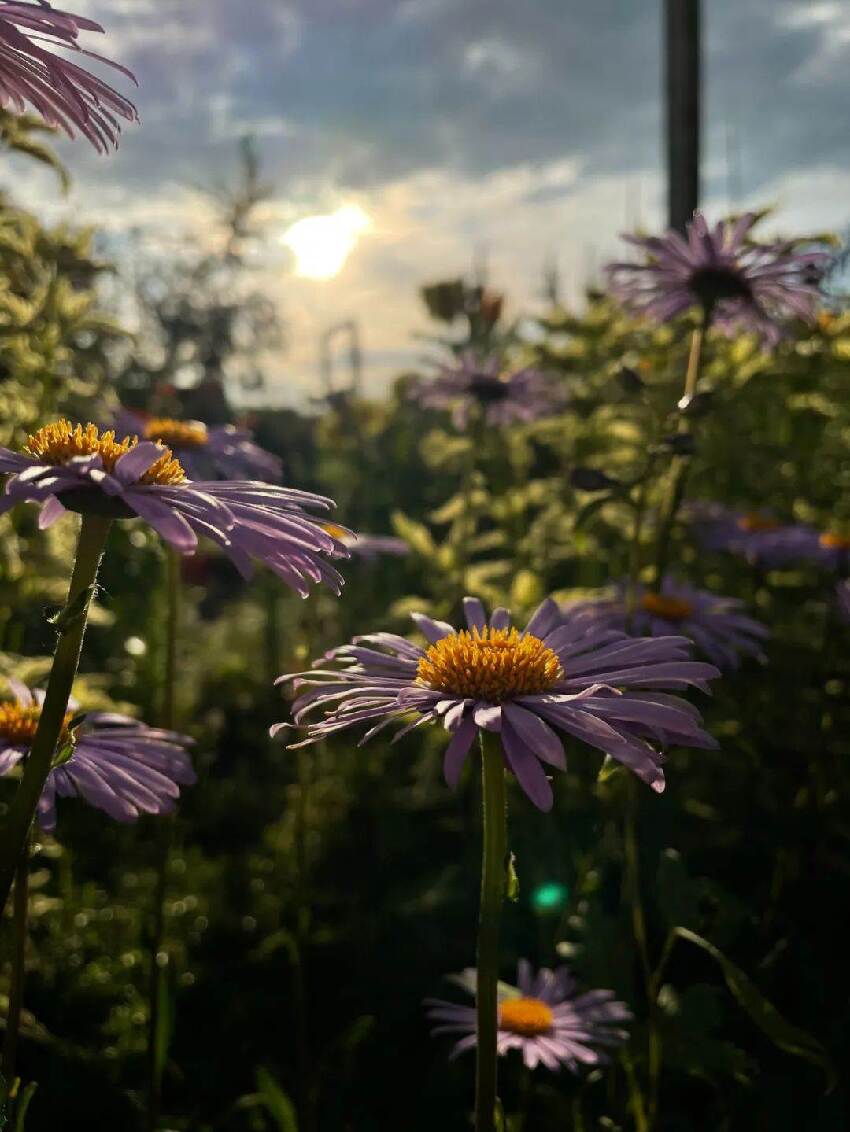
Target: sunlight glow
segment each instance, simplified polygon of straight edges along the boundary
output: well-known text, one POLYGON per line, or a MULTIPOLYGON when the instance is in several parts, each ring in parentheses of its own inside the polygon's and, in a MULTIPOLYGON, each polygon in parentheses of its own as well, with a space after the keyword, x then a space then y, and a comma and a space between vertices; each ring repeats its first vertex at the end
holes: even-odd
POLYGON ((295 256, 295 272, 300 277, 321 280, 331 279, 339 273, 356 245, 360 235, 371 227, 371 220, 362 208, 356 205, 346 205, 331 214, 306 217, 292 224, 282 236, 281 241, 295 256))

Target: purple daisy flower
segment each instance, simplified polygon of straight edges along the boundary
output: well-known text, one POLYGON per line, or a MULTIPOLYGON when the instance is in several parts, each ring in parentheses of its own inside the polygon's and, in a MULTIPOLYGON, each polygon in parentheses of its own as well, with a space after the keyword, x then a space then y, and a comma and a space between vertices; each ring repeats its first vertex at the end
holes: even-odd
MULTIPOLYGON (((500 982, 498 989, 498 1019, 497 1052, 502 1057, 514 1049, 521 1050, 524 1063, 530 1071, 541 1065, 554 1072, 564 1066, 576 1073, 581 1065, 590 1067, 608 1064, 608 1051, 629 1039, 624 1025, 632 1019, 631 1011, 609 990, 596 990, 580 993, 577 982, 566 967, 542 968, 536 975, 527 960, 519 960, 516 987, 500 982)), ((432 1031, 433 1036, 448 1033, 461 1035, 450 1055, 452 1060, 477 1044, 476 1008, 437 999, 427 999, 427 1017, 437 1024, 432 1031)), ((475 998, 477 985, 477 971, 471 967, 453 980, 475 998)))
MULTIPOLYGON (((182 786, 194 784, 196 779, 187 750, 193 741, 175 732, 153 729, 126 716, 112 713, 87 713, 81 722, 75 722, 76 702, 70 701, 58 747, 60 754, 48 776, 38 804, 37 817, 42 830, 54 832, 56 824, 56 798, 78 796, 120 822, 134 822, 142 813, 167 814, 174 810, 182 786)), ((45 693, 10 678, 8 682, 15 699, 0 701, 0 776, 5 776, 28 755, 39 721, 45 693)))
POLYGON ((256 444, 248 431, 231 426, 208 426, 198 421, 183 421, 171 418, 146 416, 123 409, 118 415, 115 427, 118 435, 135 435, 140 439, 162 444, 170 449, 191 480, 243 480, 254 479, 278 483, 282 473, 282 463, 279 458, 256 444))
POLYGON ((101 153, 117 145, 120 132, 119 118, 135 122, 139 119, 134 105, 106 83, 75 63, 54 54, 50 48, 62 48, 113 67, 135 82, 133 74, 121 65, 82 49, 77 42, 81 31, 103 32, 103 28, 92 20, 54 9, 48 3, 0 0, 0 106, 7 106, 21 114, 29 103, 49 125, 60 128, 73 138, 78 131, 101 153))
POLYGON ((488 426, 499 428, 518 423, 528 423, 557 412, 564 404, 564 395, 553 377, 531 367, 508 373, 502 372, 500 360, 494 355, 482 358, 472 352, 465 352, 454 367, 444 367, 437 378, 418 381, 411 392, 424 408, 451 412, 454 425, 460 431, 466 430, 473 419, 480 415, 488 426))
POLYGON ((283 487, 252 481, 190 481, 168 449, 149 441, 117 440, 112 432, 99 433, 95 425, 74 426, 62 420, 31 435, 22 454, 0 447, 0 474, 11 473, 0 498, 0 515, 24 500, 43 504, 38 524, 43 530, 69 510, 94 512, 115 518, 140 517, 180 554, 193 554, 201 534, 219 546, 245 577, 251 577, 254 559, 269 567, 304 598, 311 583, 323 582, 338 594, 344 579, 321 556, 349 557, 347 549, 324 529, 320 520, 304 512, 305 506, 327 511, 333 502, 323 497, 283 487))
POLYGON ((784 524, 775 519, 772 515, 758 511, 735 511, 716 504, 695 503, 691 506, 689 516, 695 536, 702 547, 709 550, 726 551, 739 555, 755 565, 771 568, 798 561, 809 541, 809 529, 798 523, 784 524))
MULTIPOLYGON (((752 656, 762 662, 767 661, 760 643, 770 636, 768 628, 743 613, 744 603, 737 599, 716 595, 665 576, 658 593, 639 585, 636 594, 636 603, 630 624, 635 635, 665 638, 672 632, 680 633, 691 640, 703 655, 720 668, 734 670, 739 666, 740 656, 752 656)), ((621 583, 614 598, 580 604, 572 608, 577 616, 587 616, 598 625, 624 630, 629 623, 626 583, 621 583)))
POLYGON ((606 266, 614 295, 638 313, 665 323, 696 306, 711 314, 711 323, 730 336, 743 331, 758 334, 767 345, 775 345, 783 334, 782 322, 795 316, 813 322, 822 276, 832 257, 826 252, 797 250, 793 242, 777 241, 765 244, 754 243, 748 236, 760 217, 755 213, 746 213, 737 218, 718 222, 712 229, 701 214, 696 212, 685 237, 672 229, 660 237, 624 236, 626 240, 647 254, 643 263, 615 262, 606 266))
MULTIPOLYGON (((720 675, 714 666, 689 660, 690 643, 681 636, 635 640, 624 633, 563 612, 551 597, 541 604, 522 633, 512 626, 509 610, 498 608, 488 621, 481 601, 468 596, 464 602, 468 629, 457 631, 452 625, 415 613, 412 619, 429 644, 424 648, 396 634, 381 632, 355 638, 352 643, 332 650, 309 672, 279 678, 310 689, 293 703, 294 725, 308 727, 307 745, 362 721, 372 724, 363 741, 406 714, 416 716, 395 738, 425 723, 440 723, 450 735, 443 770, 449 786, 456 786, 475 738, 481 730, 499 733, 505 762, 533 803, 546 812, 553 806, 553 792, 543 764, 565 770, 565 754, 557 728, 625 764, 659 793, 665 787, 661 753, 648 741, 714 748, 716 742, 700 728, 700 714, 687 702, 668 692, 699 687, 720 675), (315 711, 324 712, 320 721, 309 721, 315 711)), ((289 724, 280 724, 271 729, 273 735, 289 724)))

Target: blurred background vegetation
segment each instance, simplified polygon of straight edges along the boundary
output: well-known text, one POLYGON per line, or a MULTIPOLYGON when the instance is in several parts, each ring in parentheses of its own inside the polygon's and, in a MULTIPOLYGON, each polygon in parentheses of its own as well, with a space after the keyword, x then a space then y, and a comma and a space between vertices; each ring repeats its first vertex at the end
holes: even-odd
MULTIPOLYGON (((650 465, 662 479, 681 457, 668 442, 688 354, 689 320, 659 329, 630 319, 602 293, 589 292, 580 311, 554 305, 544 319, 504 319, 500 295, 459 279, 426 287, 435 358, 475 345, 557 373, 568 399, 562 414, 508 431, 459 434, 408 396, 414 374, 401 375, 386 401, 370 401, 343 387, 309 411, 253 411, 256 439, 284 460, 284 483, 332 495, 341 521, 354 530, 405 538, 408 557, 351 558, 342 599, 319 593, 302 603, 269 577, 246 586, 211 549, 184 562, 185 620, 180 649, 179 722, 197 741, 198 786, 187 790, 175 821, 158 983, 165 1128, 214 1132, 466 1129, 472 1064, 446 1061, 446 1041, 429 1039, 420 1000, 444 992, 443 977, 472 963, 479 846, 474 776, 454 795, 442 783, 440 736, 416 732, 396 747, 348 736, 296 753, 266 735, 287 708, 271 681, 359 631, 406 630, 411 609, 453 618, 465 591, 525 614, 547 593, 580 598, 628 572, 637 483, 650 465), (599 491, 579 490, 577 468, 604 472, 599 491)), ((772 632, 767 666, 750 662, 701 700, 719 752, 673 752, 662 798, 601 767, 587 750, 574 749, 548 817, 511 788, 511 836, 521 892, 506 914, 503 975, 510 979, 518 955, 546 965, 567 961, 587 985, 614 988, 636 1014, 630 1044, 605 1073, 536 1075, 530 1085, 508 1061, 502 1088, 512 1130, 846 1129, 850 1115, 836 1072, 850 1053, 850 980, 840 914, 850 903, 848 628, 834 614, 834 579, 810 565, 763 571, 730 556, 699 550, 685 523, 676 529, 675 571, 700 586, 743 598, 772 632)), ((135 334, 126 333, 117 314, 111 263, 93 254, 92 232, 44 225, 0 191, 0 443, 14 447, 56 415, 104 421, 119 403, 220 423, 239 419, 228 392, 252 370, 255 349, 285 332, 242 275, 241 245, 264 190, 256 159, 246 147, 236 188, 222 199, 220 252, 144 265, 133 296, 135 334)), ((22 1073, 39 1084, 26 1119, 28 1130, 142 1127, 157 819, 122 828, 73 800, 61 806, 57 838, 39 836, 33 876, 22 1073)), ((837 297, 812 327, 797 326, 772 357, 750 339, 710 338, 690 482, 693 497, 836 529, 850 523, 850 319, 837 297)), ((163 551, 147 527, 125 523, 113 532, 77 692, 86 707, 114 704, 156 721, 164 651, 155 611, 164 582, 163 551)), ((42 679, 52 644, 46 612, 63 600, 74 522, 37 532, 34 511, 0 517, 0 673, 42 679)), ((1 145, 53 164, 38 124, 0 113, 1 145)))

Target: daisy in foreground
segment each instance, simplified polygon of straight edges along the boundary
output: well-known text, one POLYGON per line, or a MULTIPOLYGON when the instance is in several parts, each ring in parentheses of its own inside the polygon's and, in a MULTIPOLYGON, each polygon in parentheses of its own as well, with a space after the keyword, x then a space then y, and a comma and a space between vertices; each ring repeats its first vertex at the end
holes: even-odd
POLYGON ((636 607, 630 619, 628 614, 627 587, 622 583, 613 598, 578 605, 572 608, 577 616, 585 615, 595 624, 623 630, 629 623, 635 634, 663 638, 672 632, 681 633, 695 644, 700 652, 720 668, 733 670, 739 667, 741 656, 751 656, 763 663, 767 660, 760 645, 770 634, 767 628, 744 613, 744 603, 738 599, 720 596, 665 576, 658 592, 639 586, 636 593, 636 607))
POLYGON ((188 421, 133 412, 123 408, 116 419, 116 431, 160 444, 170 449, 190 479, 197 480, 219 479, 228 480, 257 479, 272 482, 280 481, 282 471, 281 460, 255 443, 249 431, 230 425, 208 426, 199 421, 188 421))
POLYGON ((70 510, 83 514, 66 606, 55 620, 57 640, 43 707, 18 789, 6 815, 0 821, 0 912, 8 898, 16 868, 60 744, 99 566, 113 520, 142 518, 179 554, 194 554, 201 534, 219 546, 245 577, 251 575, 255 560, 267 566, 304 598, 312 583, 324 582, 338 594, 343 578, 321 555, 348 557, 345 547, 324 530, 319 519, 306 514, 305 507, 326 511, 332 502, 322 497, 253 481, 191 481, 167 447, 135 438, 117 439, 111 430, 101 434, 94 424, 74 426, 62 419, 31 434, 21 453, 0 447, 0 474, 9 473, 0 502, 0 515, 22 502, 41 503, 40 528, 46 528, 70 510))
POLYGON ((453 367, 445 367, 437 377, 419 382, 413 387, 411 395, 425 408, 451 412, 454 426, 464 432, 478 416, 490 427, 499 427, 531 422, 558 412, 563 406, 565 396, 553 377, 543 372, 529 367, 512 372, 504 372, 499 358, 495 356, 482 358, 472 352, 465 352, 453 367))
POLYGON ((305 598, 311 583, 323 582, 339 594, 342 576, 320 556, 348 557, 342 542, 328 534, 319 518, 308 515, 305 508, 327 511, 334 504, 323 497, 279 486, 251 481, 192 481, 167 446, 130 437, 119 441, 113 431, 100 432, 94 424, 75 426, 62 419, 31 434, 20 454, 0 447, 0 474, 11 473, 0 501, 0 514, 27 500, 42 504, 39 526, 45 529, 69 510, 112 518, 142 518, 180 554, 194 554, 200 534, 214 542, 229 556, 244 577, 251 577, 253 560, 266 565, 305 598))
MULTIPOLYGON (((425 723, 440 723, 450 735, 443 768, 449 785, 457 785, 467 756, 478 734, 491 734, 500 741, 503 759, 533 803, 542 810, 550 810, 554 794, 544 766, 565 770, 565 753, 556 729, 579 739, 623 763, 659 793, 664 788, 662 757, 652 742, 713 748, 716 742, 701 729, 698 711, 673 693, 694 686, 702 689, 720 673, 712 665, 689 660, 690 642, 680 636, 634 639, 619 631, 561 611, 554 599, 545 600, 522 631, 512 626, 510 612, 498 608, 488 621, 480 599, 465 598, 466 629, 460 629, 415 613, 412 620, 429 643, 424 647, 386 631, 358 637, 352 643, 332 650, 310 672, 281 677, 278 682, 294 679, 299 690, 307 687, 292 706, 295 725, 307 727, 306 745, 360 722, 371 724, 364 741, 391 723, 414 715, 396 738, 425 723)), ((278 724, 272 734, 289 725, 278 724)))
POLYGON ((783 324, 791 317, 813 322, 820 293, 820 280, 832 257, 825 251, 799 251, 794 243, 782 240, 756 244, 749 235, 760 218, 757 213, 745 213, 739 217, 720 221, 712 228, 698 211, 688 225, 685 237, 672 230, 659 237, 624 236, 625 240, 645 253, 643 262, 615 262, 606 266, 613 293, 636 312, 665 323, 693 308, 702 309, 706 320, 730 336, 743 331, 758 334, 766 345, 775 345, 783 335, 783 324))
MULTIPOLYGON (((580 993, 577 982, 565 966, 554 969, 543 968, 535 974, 527 960, 519 960, 516 987, 499 982, 497 1050, 501 1057, 515 1049, 521 1052, 524 1064, 533 1071, 539 1064, 554 1072, 564 1066, 574 1072, 582 1065, 590 1067, 606 1064, 609 1060, 608 1051, 627 1041, 628 1033, 624 1026, 633 1017, 627 1007, 616 999, 613 990, 596 990, 580 993)), ((429 1020, 436 1023, 432 1035, 460 1034, 451 1054, 452 1059, 477 1045, 476 1008, 428 998, 425 1003, 429 1020)), ((471 968, 451 979, 475 998, 477 988, 477 970, 471 968)))
MULTIPOLYGON (((45 783, 38 805, 38 823, 47 833, 56 830, 56 798, 77 796, 121 822, 134 822, 142 813, 167 814, 173 812, 182 786, 194 784, 196 779, 187 750, 193 741, 174 732, 153 729, 129 717, 113 713, 89 713, 75 721, 77 705, 70 700, 61 733, 57 757, 45 783)), ((42 710, 44 691, 30 688, 16 679, 7 679, 14 699, 0 699, 0 776, 6 776, 29 755, 42 710)))
POLYGON ((116 69, 135 82, 134 76, 125 67, 81 48, 78 41, 80 31, 103 32, 103 28, 93 20, 55 9, 43 0, 39 2, 0 0, 0 105, 22 114, 29 103, 49 125, 59 127, 72 138, 79 131, 99 153, 117 145, 120 132, 119 118, 129 121, 138 121, 134 105, 102 80, 76 63, 52 52, 57 47, 116 69))

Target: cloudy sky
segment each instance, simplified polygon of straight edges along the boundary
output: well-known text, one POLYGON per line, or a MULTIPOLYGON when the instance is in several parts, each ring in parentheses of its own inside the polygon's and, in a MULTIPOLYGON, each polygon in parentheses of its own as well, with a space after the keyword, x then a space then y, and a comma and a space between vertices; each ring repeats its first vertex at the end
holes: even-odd
MULTIPOLYGON (((508 291, 512 311, 538 303, 544 263, 557 260, 566 296, 576 296, 627 225, 657 225, 663 214, 660 133, 660 0, 217 0, 67 0, 67 7, 100 20, 109 36, 90 45, 128 64, 138 76, 141 127, 128 129, 118 154, 100 159, 80 143, 61 147, 76 180, 73 194, 61 203, 49 178, 23 169, 17 176, 17 194, 52 216, 66 214, 117 230, 137 226, 155 239, 192 229, 202 240, 210 218, 195 186, 223 181, 234 167, 238 138, 252 132, 262 145, 265 177, 275 186, 266 213, 261 285, 278 300, 290 334, 289 352, 269 363, 270 399, 285 404, 317 391, 316 342, 324 326, 351 317, 362 325, 369 385, 377 391, 418 353, 413 333, 427 329, 415 292, 422 281, 468 271, 476 258, 485 261, 491 283, 508 291), (300 264, 283 238, 294 222, 314 215, 337 215, 332 227, 307 228, 306 262, 300 264), (354 245, 340 272, 329 280, 304 277, 329 249, 317 239, 354 245)), ((707 122, 706 205, 711 213, 752 203, 776 205, 777 227, 845 226, 850 219, 850 5, 844 0, 707 0, 706 7, 707 122)))

